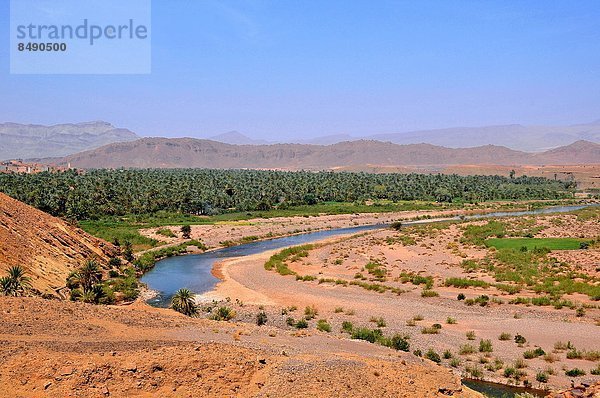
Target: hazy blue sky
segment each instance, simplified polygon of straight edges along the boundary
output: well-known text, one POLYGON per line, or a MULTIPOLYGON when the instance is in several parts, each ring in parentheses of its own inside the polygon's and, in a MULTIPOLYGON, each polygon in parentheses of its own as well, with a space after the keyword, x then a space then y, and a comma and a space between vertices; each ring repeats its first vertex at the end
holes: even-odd
POLYGON ((152 6, 152 75, 74 75, 46 76, 10 75, 8 57, 9 1, 2 0, 0 7, 0 78, 0 121, 49 124, 102 119, 145 135, 184 136, 205 136, 235 130, 260 138, 306 137, 340 133, 360 135, 428 128, 516 123, 531 124, 570 124, 600 119, 600 1, 442 1, 336 1, 330 0, 216 1, 154 0, 152 6))

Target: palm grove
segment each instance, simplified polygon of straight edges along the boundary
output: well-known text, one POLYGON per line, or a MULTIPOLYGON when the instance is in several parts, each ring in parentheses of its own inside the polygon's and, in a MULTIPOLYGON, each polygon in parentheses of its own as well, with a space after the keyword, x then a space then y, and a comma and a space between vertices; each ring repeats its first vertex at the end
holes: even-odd
POLYGON ((51 214, 76 220, 91 219, 108 215, 149 214, 162 210, 190 214, 216 214, 234 210, 241 211, 264 210, 325 202, 358 202, 371 199, 396 201, 407 200, 423 200, 445 202, 475 202, 505 199, 556 199, 569 196, 574 184, 536 177, 466 176, 433 174, 386 174, 311 172, 300 171, 295 172, 245 170, 167 169, 119 170, 93 170, 81 173, 70 171, 57 173, 21 174, 0 174, 0 191, 51 214))

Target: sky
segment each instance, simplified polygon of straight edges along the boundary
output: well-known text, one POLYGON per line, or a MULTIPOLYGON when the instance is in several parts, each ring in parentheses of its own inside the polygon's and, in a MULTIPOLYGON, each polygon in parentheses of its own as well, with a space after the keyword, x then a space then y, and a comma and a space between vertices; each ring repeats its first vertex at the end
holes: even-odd
POLYGON ((257 139, 293 140, 333 134, 365 135, 447 127, 510 124, 574 124, 600 120, 600 3, 596 0, 485 1, 291 0, 224 1, 208 0, 152 0, 152 69, 148 75, 10 75, 9 70, 9 0, 0 0, 0 60, 0 122, 51 124, 103 120, 146 136, 181 136, 204 137, 235 130, 257 139))

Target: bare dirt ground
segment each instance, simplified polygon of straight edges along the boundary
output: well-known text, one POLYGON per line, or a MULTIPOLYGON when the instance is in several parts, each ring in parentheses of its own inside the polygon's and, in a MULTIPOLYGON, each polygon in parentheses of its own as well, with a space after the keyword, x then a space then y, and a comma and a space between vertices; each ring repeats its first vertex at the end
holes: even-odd
MULTIPOLYGON (((319 315, 308 326, 314 330, 316 319, 326 319, 332 327, 332 335, 348 338, 341 330, 343 321, 351 322, 356 326, 376 328, 376 318, 383 318, 385 326, 380 326, 386 336, 401 332, 410 336, 411 351, 418 349, 425 353, 430 347, 440 354, 449 349, 452 358, 442 359, 442 365, 453 366, 457 374, 469 375, 473 369, 480 370, 484 379, 507 383, 516 383, 504 377, 504 369, 512 367, 524 372, 519 379, 520 385, 526 380, 535 387, 558 389, 568 387, 572 380, 600 380, 598 376, 591 375, 590 371, 598 366, 600 357, 589 359, 567 359, 565 349, 555 350, 555 342, 570 343, 579 351, 600 352, 600 310, 597 303, 581 293, 562 296, 578 305, 586 305, 585 316, 578 316, 573 308, 508 304, 515 296, 493 287, 456 288, 443 285, 446 278, 455 277, 495 282, 493 276, 480 270, 468 272, 460 264, 465 259, 481 259, 494 250, 461 243, 462 226, 451 225, 446 228, 431 226, 415 228, 409 233, 404 231, 381 230, 351 237, 328 239, 309 251, 308 255, 287 263, 290 269, 300 275, 313 275, 317 280, 304 282, 264 269, 264 264, 274 252, 227 260, 217 265, 216 274, 223 280, 214 291, 200 297, 204 300, 238 300, 244 304, 239 313, 257 311, 257 306, 265 306, 273 323, 286 329, 285 318, 279 315, 284 308, 297 307, 298 311, 287 314, 299 320, 305 306, 316 306, 319 315), (437 297, 421 297, 424 286, 401 280, 406 274, 431 277, 437 297), (349 282, 363 279, 369 283, 380 283, 403 290, 399 295, 390 291, 380 293, 357 286, 333 282, 337 280, 349 282), (379 282, 364 268, 370 261, 382 264, 386 271, 385 282, 379 282), (461 292, 468 299, 486 295, 492 299, 487 306, 467 305, 456 298, 461 292), (540 346, 549 356, 525 360, 523 354, 540 346), (575 378, 566 376, 565 369, 582 368, 587 376, 575 378), (481 339, 491 341, 493 349, 490 353, 478 352, 481 339), (442 325, 438 334, 423 334, 421 330, 434 324, 442 325), (535 381, 538 372, 545 372, 549 377, 547 384, 535 381), (513 339, 518 334, 524 336, 527 342, 519 346, 513 339), (467 344, 474 347, 474 353, 461 354, 467 344), (508 340, 499 340, 500 333, 511 334, 508 340), (468 331, 475 332, 471 340, 466 335, 468 331), (425 319, 414 321, 417 314, 425 319), (457 323, 448 323, 448 318, 453 318, 457 323), (319 279, 329 280, 320 284, 319 279)), ((582 221, 571 215, 551 215, 503 220, 509 224, 530 228, 537 237, 600 237, 600 226, 597 219, 582 221)), ((595 278, 600 267, 598 248, 585 250, 555 251, 550 254, 568 263, 573 270, 585 272, 595 278)), ((515 295, 521 297, 535 297, 540 295, 526 289, 515 295)), ((477 221, 470 224, 481 225, 486 221, 477 221)))
POLYGON ((155 309, 140 303, 127 307, 110 307, 35 298, 14 298, 0 297, 0 388, 2 397, 308 397, 322 396, 337 397, 364 397, 376 394, 387 397, 479 397, 476 393, 462 387, 458 378, 445 369, 413 356, 362 342, 341 339, 318 332, 296 333, 267 326, 259 327, 243 323, 221 322, 189 318, 170 310, 155 309))

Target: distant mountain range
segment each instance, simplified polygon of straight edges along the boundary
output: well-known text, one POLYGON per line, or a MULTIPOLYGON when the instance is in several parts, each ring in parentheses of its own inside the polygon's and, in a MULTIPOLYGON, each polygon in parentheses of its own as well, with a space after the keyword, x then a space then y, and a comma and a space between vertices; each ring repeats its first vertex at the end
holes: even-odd
MULTIPOLYGON (((592 123, 567 126, 525 126, 517 124, 479 127, 462 127, 371 135, 355 137, 347 134, 330 135, 308 139, 290 140, 295 143, 307 144, 328 145, 346 141, 369 140, 374 140, 399 144, 414 144, 425 143, 452 148, 466 148, 487 145, 496 145, 527 152, 539 152, 558 147, 568 145, 579 140, 585 140, 600 143, 600 120, 592 123)), ((262 144, 267 142, 254 140, 238 132, 208 138, 217 141, 232 144, 262 144)), ((285 141, 274 139, 268 143, 284 143, 285 141)))
POLYGON ((72 159, 82 167, 191 167, 212 167, 232 167, 299 168, 318 169, 370 164, 380 166, 447 164, 489 164, 600 163, 600 157, 595 157, 595 143, 600 143, 600 121, 569 126, 530 126, 514 125, 454 128, 374 135, 362 139, 343 134, 301 139, 296 143, 274 142, 250 138, 239 132, 233 131, 203 139, 183 138, 142 138, 130 130, 115 127, 108 122, 94 122, 48 126, 0 123, 0 160, 57 158, 72 159), (99 159, 95 162, 85 157, 93 155, 99 159), (111 151, 113 159, 103 159, 111 151), (152 153, 145 151, 148 146, 155 149, 152 153), (581 145, 580 140, 590 143, 581 145))
POLYGON ((229 132, 209 137, 208 140, 216 141, 218 142, 237 145, 254 145, 267 144, 271 142, 265 140, 253 139, 236 131, 231 131, 229 132))
POLYGON ((529 153, 492 145, 458 149, 424 144, 401 145, 369 140, 346 142, 329 145, 285 144, 261 145, 232 145, 209 140, 186 138, 144 138, 131 142, 114 143, 92 150, 53 160, 52 163, 63 165, 70 163, 73 167, 90 168, 237 168, 300 170, 322 170, 368 166, 425 166, 469 164, 525 165, 600 163, 600 144, 580 140, 570 145, 539 153, 529 153))
POLYGON ((134 133, 124 128, 117 128, 106 122, 90 122, 74 124, 62 124, 50 126, 36 125, 28 125, 13 123, 0 123, 0 160, 51 157, 64 156, 82 151, 100 147, 104 145, 116 142, 132 141, 140 138, 134 133))

